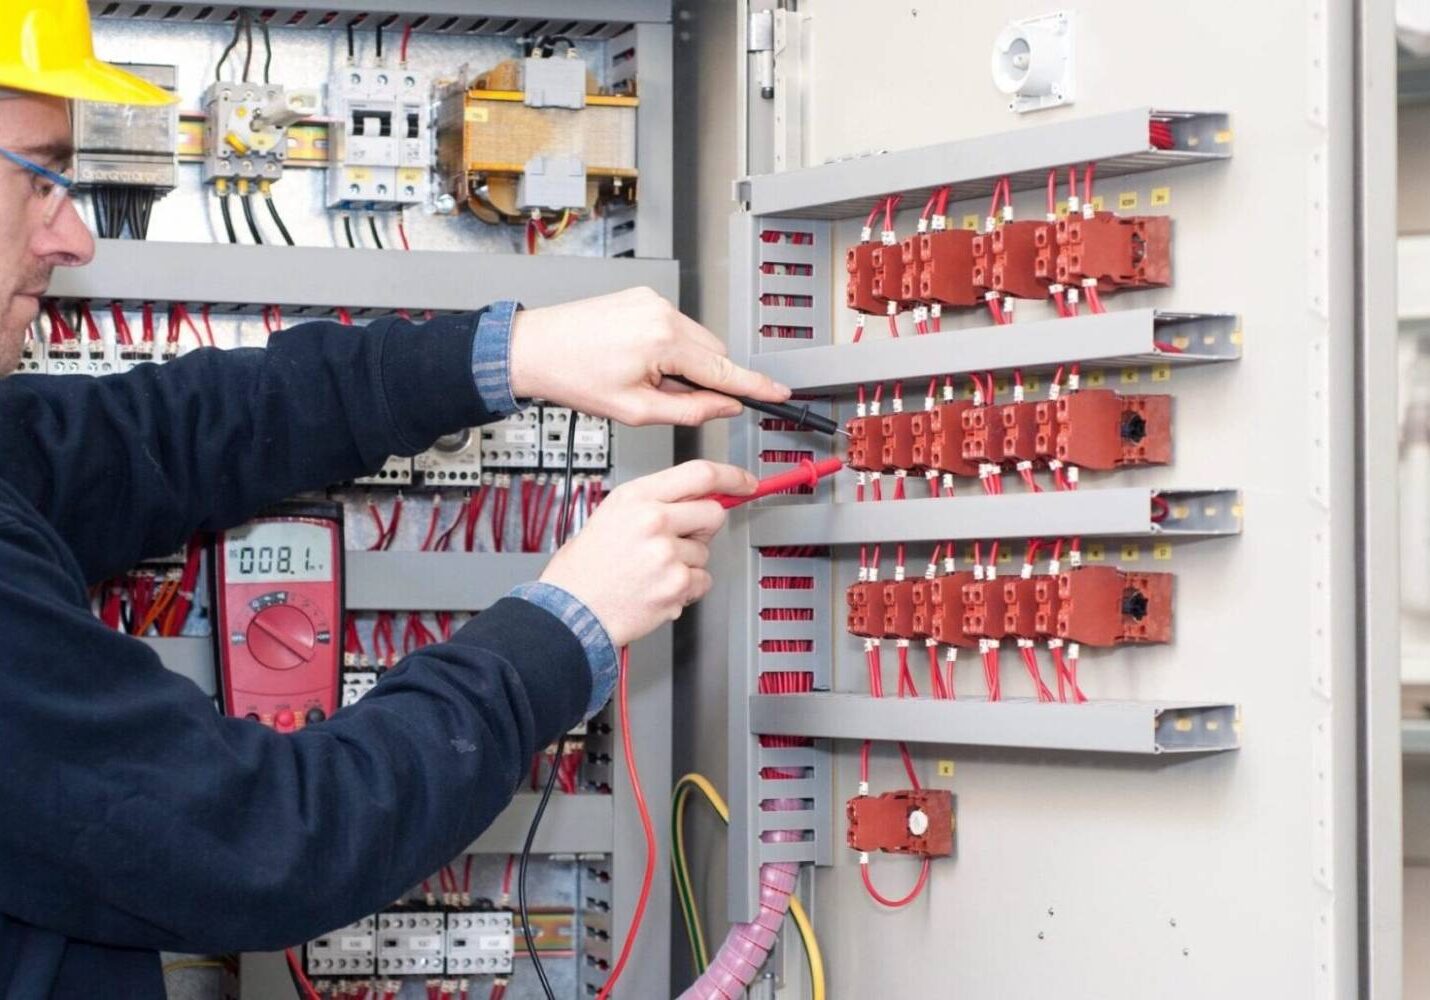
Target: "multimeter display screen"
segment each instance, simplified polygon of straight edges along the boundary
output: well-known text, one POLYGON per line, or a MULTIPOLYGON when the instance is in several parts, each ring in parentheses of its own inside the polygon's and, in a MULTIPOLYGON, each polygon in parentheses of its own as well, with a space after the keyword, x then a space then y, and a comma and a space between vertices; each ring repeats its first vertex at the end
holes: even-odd
POLYGON ((227 532, 225 543, 226 576, 230 583, 305 582, 324 582, 333 579, 331 532, 320 525, 294 522, 260 522, 227 532))

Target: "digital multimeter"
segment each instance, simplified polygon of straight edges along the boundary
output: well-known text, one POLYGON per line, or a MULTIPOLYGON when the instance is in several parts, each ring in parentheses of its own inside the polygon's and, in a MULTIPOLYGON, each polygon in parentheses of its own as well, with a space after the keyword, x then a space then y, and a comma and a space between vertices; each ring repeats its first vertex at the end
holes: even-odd
POLYGON ((216 536, 211 552, 214 629, 223 708, 227 715, 252 719, 282 732, 291 732, 331 716, 337 707, 342 657, 343 585, 343 523, 340 503, 293 503, 216 536))

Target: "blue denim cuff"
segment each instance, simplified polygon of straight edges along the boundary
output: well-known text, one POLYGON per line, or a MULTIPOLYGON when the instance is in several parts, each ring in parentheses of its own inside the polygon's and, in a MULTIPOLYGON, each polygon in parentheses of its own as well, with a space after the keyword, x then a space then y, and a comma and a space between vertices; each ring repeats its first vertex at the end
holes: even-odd
POLYGON ((521 305, 513 301, 499 301, 488 306, 478 322, 473 344, 472 369, 477 390, 484 406, 495 418, 518 412, 522 407, 513 396, 510 377, 510 345, 514 315, 521 305))
POLYGON ((553 614, 571 629, 585 651, 592 678, 591 694, 586 714, 587 719, 595 715, 610 699, 617 679, 618 664, 616 650, 605 628, 585 604, 564 589, 542 582, 520 584, 512 590, 508 596, 526 600, 553 614))

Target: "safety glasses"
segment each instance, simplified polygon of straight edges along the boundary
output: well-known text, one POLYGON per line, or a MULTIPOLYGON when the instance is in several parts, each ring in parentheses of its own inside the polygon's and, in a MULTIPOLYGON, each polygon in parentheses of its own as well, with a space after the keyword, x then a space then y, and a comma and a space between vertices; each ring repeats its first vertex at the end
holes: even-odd
POLYGON ((36 196, 44 199, 43 221, 46 226, 51 225, 72 192, 75 182, 72 167, 62 172, 54 171, 6 149, 0 147, 0 157, 22 168, 39 178, 35 186, 36 196))

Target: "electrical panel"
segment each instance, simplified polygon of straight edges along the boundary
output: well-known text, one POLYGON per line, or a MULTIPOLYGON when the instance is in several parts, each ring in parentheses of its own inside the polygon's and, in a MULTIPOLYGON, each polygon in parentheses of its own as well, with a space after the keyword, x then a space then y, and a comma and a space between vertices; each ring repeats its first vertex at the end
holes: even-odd
POLYGON ((432 132, 429 119, 430 82, 426 76, 404 66, 352 66, 339 71, 329 82, 327 115, 331 120, 328 137, 330 159, 327 202, 330 208, 371 210, 423 204, 428 200, 432 153, 432 132))

